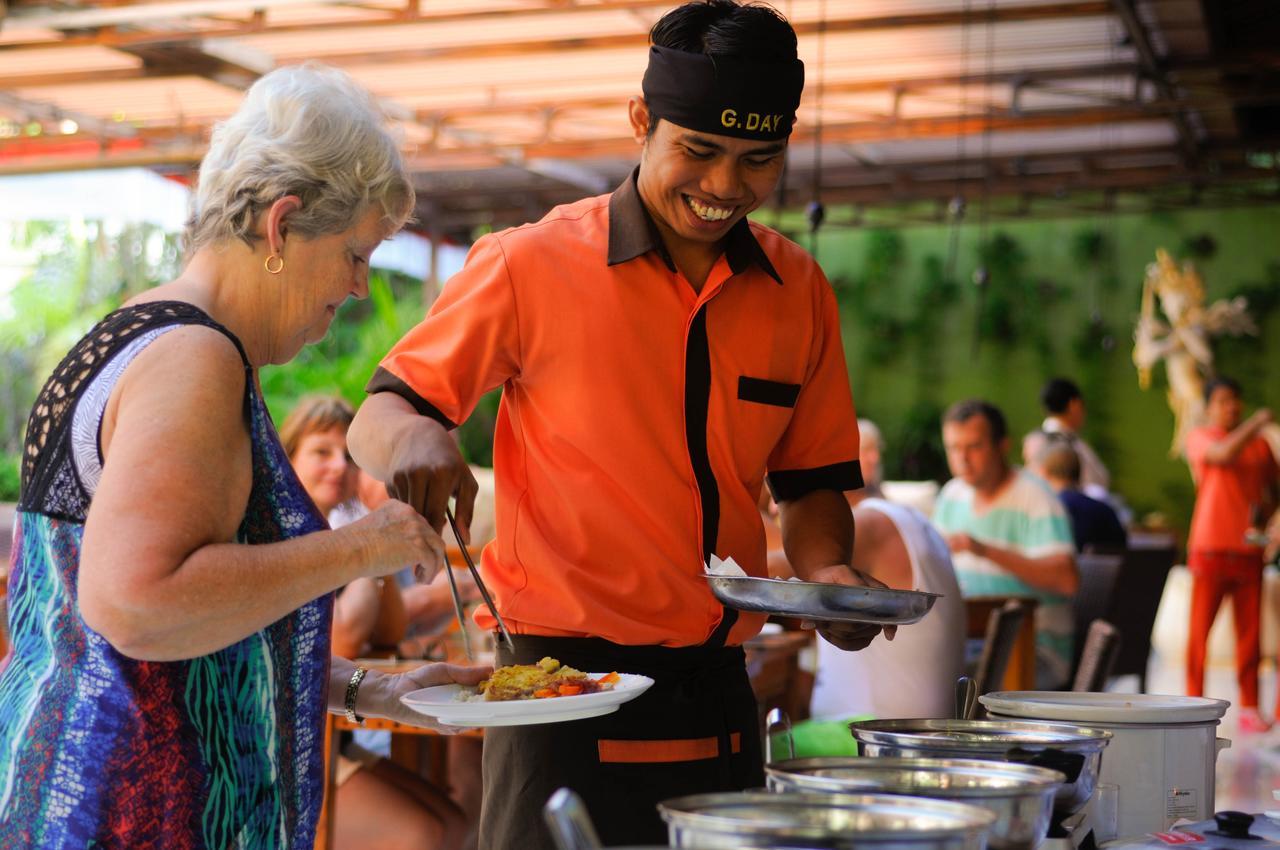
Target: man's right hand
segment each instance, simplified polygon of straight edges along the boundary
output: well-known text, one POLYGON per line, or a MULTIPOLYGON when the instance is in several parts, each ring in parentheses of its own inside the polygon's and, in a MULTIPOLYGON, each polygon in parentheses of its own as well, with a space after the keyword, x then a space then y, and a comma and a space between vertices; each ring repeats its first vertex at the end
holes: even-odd
POLYGON ((439 534, 444 529, 449 498, 456 498, 456 519, 464 542, 469 542, 469 531, 478 484, 464 460, 452 435, 442 425, 423 416, 414 431, 397 442, 391 457, 390 474, 386 484, 389 495, 415 508, 439 534))

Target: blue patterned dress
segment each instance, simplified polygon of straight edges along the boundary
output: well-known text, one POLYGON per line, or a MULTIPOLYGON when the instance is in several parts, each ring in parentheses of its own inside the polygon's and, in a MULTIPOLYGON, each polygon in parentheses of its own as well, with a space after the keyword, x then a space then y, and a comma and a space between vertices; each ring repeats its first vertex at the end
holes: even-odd
MULTIPOLYGON (((95 437, 109 390, 129 360, 163 331, 196 323, 224 332, 244 352, 236 338, 200 310, 180 302, 157 302, 125 308, 107 317, 68 354, 43 389, 30 416, 9 583, 10 654, 0 661, 0 848, 311 848, 323 794, 322 747, 333 595, 327 595, 221 651, 179 662, 146 662, 124 657, 84 623, 77 604, 77 574, 85 520, 101 468, 95 437)), ((237 536, 243 544, 269 543, 324 529, 325 523, 291 469, 246 360, 245 414, 252 440, 252 491, 237 536)))

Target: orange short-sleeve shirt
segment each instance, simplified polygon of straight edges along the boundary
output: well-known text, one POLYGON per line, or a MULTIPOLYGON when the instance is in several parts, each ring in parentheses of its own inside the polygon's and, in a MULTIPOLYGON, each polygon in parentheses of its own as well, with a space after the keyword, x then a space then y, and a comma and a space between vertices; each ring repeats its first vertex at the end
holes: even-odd
POLYGON ((1188 461, 1197 484, 1197 493, 1188 542, 1188 550, 1200 552, 1257 552, 1260 548, 1246 543, 1243 537, 1250 524, 1252 512, 1266 500, 1265 489, 1277 480, 1278 472, 1276 462, 1266 441, 1256 436, 1246 443, 1234 460, 1228 464, 1209 464, 1204 456, 1210 445, 1227 437, 1229 432, 1217 426, 1204 426, 1193 429, 1188 435, 1186 452, 1188 461))
MULTIPOLYGON (((615 193, 556 208, 540 221, 484 237, 475 244, 462 271, 450 280, 426 318, 392 349, 369 384, 369 392, 396 391, 423 413, 451 426, 467 418, 483 392, 504 386, 494 439, 497 538, 483 552, 481 569, 507 624, 515 633, 602 638, 621 644, 683 646, 706 643, 727 614, 701 577, 708 554, 732 557, 752 575, 766 576, 765 537, 757 503, 766 472, 777 499, 791 499, 817 489, 845 490, 861 486, 857 429, 832 289, 811 257, 773 230, 743 221, 737 227, 699 294, 669 262, 631 176, 615 193)), ((759 630, 763 616, 737 613, 726 642, 739 643, 759 630)), ((478 622, 493 626, 483 608, 478 622)))

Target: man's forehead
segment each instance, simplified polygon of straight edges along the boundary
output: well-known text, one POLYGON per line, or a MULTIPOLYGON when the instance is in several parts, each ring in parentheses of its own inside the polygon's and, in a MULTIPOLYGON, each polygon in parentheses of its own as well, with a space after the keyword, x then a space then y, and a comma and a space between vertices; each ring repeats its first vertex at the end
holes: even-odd
POLYGON ((709 133, 685 128, 664 120, 669 132, 680 141, 718 149, 733 154, 741 155, 754 153, 761 154, 783 152, 787 146, 787 140, 769 141, 762 141, 709 133))
POLYGON ((961 435, 976 437, 980 436, 985 441, 991 438, 991 429, 990 424, 985 417, 978 413, 961 421, 946 421, 943 425, 944 436, 949 432, 958 439, 961 435))

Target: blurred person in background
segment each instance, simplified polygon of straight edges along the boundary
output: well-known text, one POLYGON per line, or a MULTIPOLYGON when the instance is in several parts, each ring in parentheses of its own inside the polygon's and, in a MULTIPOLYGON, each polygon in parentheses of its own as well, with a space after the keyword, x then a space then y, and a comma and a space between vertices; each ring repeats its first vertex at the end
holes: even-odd
POLYGON ((1077 552, 1098 551, 1123 552, 1127 545, 1127 534, 1116 513, 1107 503, 1088 496, 1080 490, 1080 466, 1079 457, 1071 442, 1056 435, 1048 434, 1036 451, 1030 469, 1049 484, 1063 504, 1069 516, 1077 552))
MULTIPOLYGON (((1080 435, 1087 418, 1087 409, 1079 387, 1073 382, 1064 378, 1056 377, 1049 380, 1041 390, 1040 401, 1046 416, 1039 430, 1050 435, 1059 435, 1068 440, 1078 456, 1081 470, 1080 489, 1087 495, 1099 500, 1106 500, 1111 487, 1111 473, 1092 448, 1080 435)), ((1030 460, 1024 457, 1024 463, 1030 460)))
POLYGON ((332 591, 355 580, 385 576, 414 563, 428 576, 443 562, 443 541, 411 506, 393 500, 357 523, 332 532, 291 469, 259 391, 258 368, 290 361, 304 345, 321 339, 345 299, 367 297, 368 256, 407 219, 414 203, 411 185, 375 100, 342 72, 313 65, 271 71, 252 85, 236 113, 215 129, 202 167, 187 235, 191 257, 178 278, 139 295, 95 326, 66 356, 38 395, 27 427, 16 543, 9 584, 11 651, 0 663, 0 846, 137 848, 311 847, 324 787, 322 743, 325 711, 423 722, 398 701, 401 694, 452 680, 474 685, 487 671, 437 664, 389 676, 330 655, 332 591))
POLYGON ((1236 634, 1236 667, 1240 713, 1237 724, 1242 732, 1264 732, 1272 725, 1259 714, 1258 679, 1264 543, 1263 526, 1276 507, 1276 488, 1280 476, 1274 456, 1259 431, 1273 419, 1270 410, 1261 407, 1245 420, 1240 385, 1230 378, 1218 377, 1207 382, 1204 389, 1207 424, 1192 429, 1187 436, 1186 456, 1197 490, 1188 543, 1188 568, 1192 576, 1191 609, 1188 630, 1186 688, 1188 695, 1202 696, 1208 636, 1224 597, 1231 596, 1236 634))
POLYGON ((1057 688, 1066 682, 1071 672, 1074 627, 1071 599, 1079 585, 1069 519, 1063 505, 1046 483, 1025 470, 1008 465, 1009 441, 1005 417, 997 407, 981 399, 972 399, 953 404, 943 416, 943 443, 953 478, 942 487, 931 519, 948 543, 962 592, 967 596, 1027 596, 1036 597, 1037 688, 1057 688))
POLYGON ((860 460, 865 486, 857 490, 846 491, 845 496, 851 507, 863 500, 873 498, 880 499, 884 498, 881 488, 883 477, 882 457, 884 446, 882 432, 872 420, 865 418, 858 418, 860 442, 860 460))
MULTIPOLYGON (((390 734, 361 729, 342 748, 336 772, 338 788, 334 810, 334 848, 378 848, 412 850, 460 847, 467 828, 461 811, 440 790, 420 776, 388 760, 390 734)), ((299 400, 280 426, 280 440, 302 485, 323 516, 332 516, 338 507, 355 498, 358 470, 347 452, 346 433, 355 411, 346 401, 336 396, 314 395, 299 400)), ((405 636, 410 619, 395 575, 387 577, 359 577, 339 590, 333 605, 332 652, 350 659, 394 650, 405 636)))

